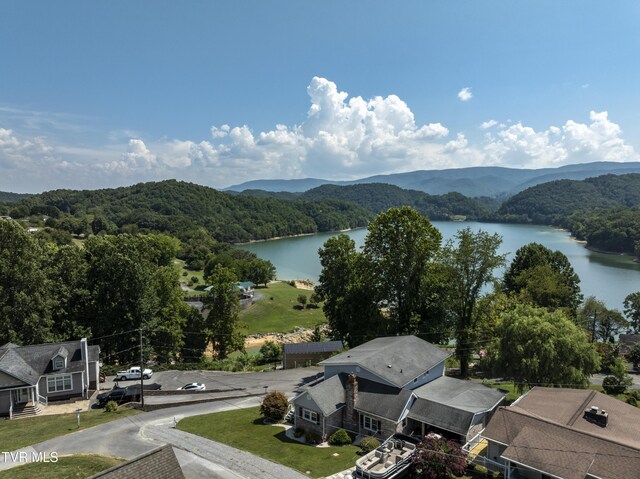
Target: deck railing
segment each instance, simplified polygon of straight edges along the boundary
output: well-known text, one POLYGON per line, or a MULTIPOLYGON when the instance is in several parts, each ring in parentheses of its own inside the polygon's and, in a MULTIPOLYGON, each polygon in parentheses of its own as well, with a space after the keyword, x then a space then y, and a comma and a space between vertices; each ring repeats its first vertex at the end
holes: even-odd
POLYGON ((48 398, 40 395, 38 395, 38 402, 44 406, 46 407, 48 404, 48 398))

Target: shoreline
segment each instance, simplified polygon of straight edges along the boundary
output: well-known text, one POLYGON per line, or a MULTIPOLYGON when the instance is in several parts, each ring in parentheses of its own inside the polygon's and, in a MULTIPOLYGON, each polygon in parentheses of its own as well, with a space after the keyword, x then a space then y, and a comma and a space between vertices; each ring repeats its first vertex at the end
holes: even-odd
POLYGON ((321 231, 310 233, 303 233, 292 235, 280 236, 264 239, 252 240, 245 242, 232 243, 235 246, 239 246, 257 243, 273 241, 285 239, 302 237, 309 236, 326 233, 331 233, 335 234, 344 233, 361 229, 368 228, 364 225, 363 227, 349 228, 338 230, 325 231, 321 231))

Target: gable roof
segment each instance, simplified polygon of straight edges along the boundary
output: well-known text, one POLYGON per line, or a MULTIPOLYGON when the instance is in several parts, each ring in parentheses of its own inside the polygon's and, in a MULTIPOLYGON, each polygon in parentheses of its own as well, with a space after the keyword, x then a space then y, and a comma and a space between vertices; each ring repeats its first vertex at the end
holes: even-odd
POLYGON ((91 476, 90 479, 182 479, 185 478, 172 446, 170 445, 165 445, 128 461, 91 476))
POLYGON ((491 410, 504 399, 505 394, 497 390, 475 382, 442 376, 412 391, 417 398, 409 411, 408 417, 465 436, 471 426, 475 414, 491 410))
POLYGON ((345 395, 346 375, 345 374, 335 375, 311 387, 304 391, 291 402, 295 402, 306 394, 320 409, 320 410, 325 417, 330 415, 339 409, 345 406, 345 395))
POLYGON ((586 471, 591 475, 605 479, 635 477, 640 469, 640 410, 623 402, 594 391, 586 390, 543 388, 534 388, 512 405, 497 410, 483 433, 486 438, 508 446, 502 457, 558 477, 584 479, 586 471), (596 405, 609 413, 607 427, 594 424, 584 419, 584 410, 596 405))
POLYGON ((286 354, 313 353, 329 353, 341 350, 343 347, 342 341, 324 341, 320 342, 289 343, 283 345, 283 353, 286 354))
MULTIPOLYGON (((35 385, 41 376, 48 373, 69 373, 83 371, 85 366, 81 351, 81 340, 58 343, 50 343, 26 346, 4 345, 0 350, 0 370, 30 385, 35 385), (66 368, 53 371, 52 359, 56 356, 64 356, 67 360, 66 368)), ((99 361, 99 346, 87 346, 88 360, 93 363, 99 361)))
POLYGON ((366 369, 393 385, 400 388, 439 364, 452 354, 413 335, 377 338, 319 363, 324 366, 353 365, 366 369))
POLYGON ((355 409, 365 414, 369 413, 379 417, 385 418, 395 422, 399 421, 400 417, 405 409, 411 397, 411 391, 386 385, 362 378, 358 378, 358 397, 355 405, 355 409))

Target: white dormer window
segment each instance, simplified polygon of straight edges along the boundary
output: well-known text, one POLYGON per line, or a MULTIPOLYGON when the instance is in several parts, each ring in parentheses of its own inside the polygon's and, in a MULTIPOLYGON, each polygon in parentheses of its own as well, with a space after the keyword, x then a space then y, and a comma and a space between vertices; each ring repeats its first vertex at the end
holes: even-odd
POLYGON ((65 367, 65 360, 64 358, 60 356, 56 356, 53 360, 53 370, 57 370, 64 369, 65 367))

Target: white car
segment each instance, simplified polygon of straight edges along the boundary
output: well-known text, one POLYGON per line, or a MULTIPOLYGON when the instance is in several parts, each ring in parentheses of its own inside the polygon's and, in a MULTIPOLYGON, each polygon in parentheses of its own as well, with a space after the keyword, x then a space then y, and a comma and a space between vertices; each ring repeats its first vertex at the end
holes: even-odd
POLYGON ((205 384, 199 383, 190 383, 176 389, 179 390, 187 390, 198 391, 202 391, 206 390, 206 388, 205 384))

